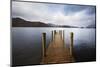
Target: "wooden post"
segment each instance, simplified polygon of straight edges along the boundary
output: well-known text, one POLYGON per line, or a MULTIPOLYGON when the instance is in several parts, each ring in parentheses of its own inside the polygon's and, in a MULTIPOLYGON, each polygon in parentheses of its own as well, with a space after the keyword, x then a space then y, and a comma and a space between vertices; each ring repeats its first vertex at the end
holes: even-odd
POLYGON ((54 40, 55 38, 56 30, 54 30, 54 40))
POLYGON ((54 30, 54 36, 56 34, 56 30, 54 30))
POLYGON ((64 30, 62 30, 62 39, 64 47, 65 48, 66 48, 64 36, 64 30))
POLYGON ((46 55, 46 33, 42 33, 42 44, 43 56, 44 58, 46 55))
POLYGON ((65 44, 64 32, 64 29, 63 32, 63 43, 65 44))
POLYGON ((51 40, 52 42, 54 38, 54 34, 52 30, 52 40, 51 40))
POLYGON ((62 38, 62 29, 61 31, 61 40, 62 38))
POLYGON ((63 31, 63 41, 64 39, 64 29, 63 31))
POLYGON ((63 30, 61 30, 61 37, 63 40, 63 30))
POLYGON ((62 30, 60 30, 60 33, 62 39, 62 30))
POLYGON ((73 55, 73 41, 74 33, 72 31, 70 34, 71 43, 70 46, 70 54, 73 55))

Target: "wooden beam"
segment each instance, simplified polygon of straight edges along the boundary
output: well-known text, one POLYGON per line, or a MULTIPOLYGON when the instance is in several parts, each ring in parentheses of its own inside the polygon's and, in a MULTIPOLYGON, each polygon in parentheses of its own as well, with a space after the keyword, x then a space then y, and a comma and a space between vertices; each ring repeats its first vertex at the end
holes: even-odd
POLYGON ((70 49, 70 54, 73 55, 73 41, 74 33, 72 31, 70 34, 70 40, 71 38, 70 42, 71 40, 70 49))
POLYGON ((46 33, 42 33, 42 49, 43 57, 47 56, 46 55, 46 33))

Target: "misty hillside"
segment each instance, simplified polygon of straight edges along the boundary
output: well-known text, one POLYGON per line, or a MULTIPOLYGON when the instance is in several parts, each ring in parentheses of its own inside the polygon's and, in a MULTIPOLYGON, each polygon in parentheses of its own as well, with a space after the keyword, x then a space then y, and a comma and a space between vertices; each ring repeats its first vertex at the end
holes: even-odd
POLYGON ((74 26, 62 25, 49 24, 48 24, 41 22, 33 21, 35 22, 29 21, 27 21, 23 19, 19 18, 12 18, 12 27, 69 27, 67 28, 71 27, 75 27, 74 26))
POLYGON ((37 22, 35 22, 27 21, 23 19, 19 18, 12 18, 12 26, 15 27, 45 27, 43 26, 48 27, 48 25, 44 23, 40 22, 35 21, 37 22))
POLYGON ((58 27, 71 28, 95 28, 95 25, 89 25, 86 27, 80 27, 67 25, 58 25, 47 23, 49 24, 43 23, 45 22, 35 21, 27 21, 23 19, 19 18, 12 18, 12 27, 58 27))

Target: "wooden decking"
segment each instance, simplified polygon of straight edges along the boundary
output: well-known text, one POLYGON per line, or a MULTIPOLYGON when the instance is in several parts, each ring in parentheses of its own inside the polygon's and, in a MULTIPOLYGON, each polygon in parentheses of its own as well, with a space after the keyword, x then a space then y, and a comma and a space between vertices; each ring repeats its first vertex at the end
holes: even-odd
POLYGON ((46 50, 46 56, 43 56, 41 64, 47 64, 60 63, 67 63, 75 61, 73 59, 72 53, 71 55, 69 48, 65 47, 64 40, 65 39, 61 37, 63 36, 58 32, 57 31, 54 35, 54 38, 53 39, 46 50))

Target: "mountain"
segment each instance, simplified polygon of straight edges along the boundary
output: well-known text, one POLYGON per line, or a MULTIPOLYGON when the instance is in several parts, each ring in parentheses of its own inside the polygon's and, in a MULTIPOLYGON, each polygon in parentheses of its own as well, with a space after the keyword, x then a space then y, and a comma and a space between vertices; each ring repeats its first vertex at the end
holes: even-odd
POLYGON ((49 25, 42 22, 36 21, 33 22, 24 20, 25 19, 17 18, 12 18, 12 27, 48 27, 49 25))
POLYGON ((72 28, 78 28, 80 27, 66 25, 57 25, 49 23, 47 24, 43 22, 37 21, 31 22, 33 21, 27 21, 23 19, 19 18, 12 18, 12 27, 59 27, 72 28))

